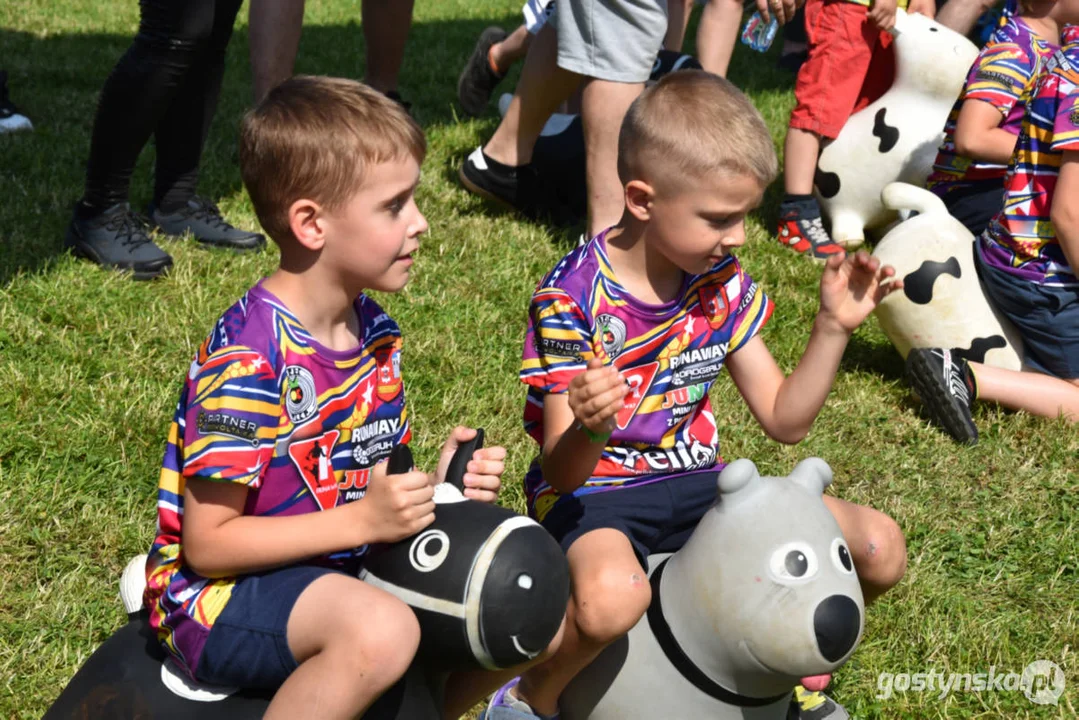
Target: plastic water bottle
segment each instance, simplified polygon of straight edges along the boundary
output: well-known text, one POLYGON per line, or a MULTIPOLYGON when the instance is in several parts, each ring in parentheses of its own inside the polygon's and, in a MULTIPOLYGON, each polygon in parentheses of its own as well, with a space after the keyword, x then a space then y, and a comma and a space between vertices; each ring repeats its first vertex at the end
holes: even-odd
POLYGON ((771 45, 776 35, 778 27, 778 21, 773 15, 768 23, 764 22, 759 11, 755 11, 745 24, 741 36, 742 43, 759 52, 766 52, 771 45))

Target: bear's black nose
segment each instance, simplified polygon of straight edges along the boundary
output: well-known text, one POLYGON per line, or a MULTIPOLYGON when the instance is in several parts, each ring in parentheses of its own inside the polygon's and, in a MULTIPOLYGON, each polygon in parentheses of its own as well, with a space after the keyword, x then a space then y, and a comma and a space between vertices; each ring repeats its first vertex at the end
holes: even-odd
POLYGON ((850 598, 844 595, 833 595, 822 601, 817 607, 814 614, 814 627, 819 649, 823 657, 832 662, 838 661, 849 652, 857 641, 861 624, 860 611, 857 604, 850 598))

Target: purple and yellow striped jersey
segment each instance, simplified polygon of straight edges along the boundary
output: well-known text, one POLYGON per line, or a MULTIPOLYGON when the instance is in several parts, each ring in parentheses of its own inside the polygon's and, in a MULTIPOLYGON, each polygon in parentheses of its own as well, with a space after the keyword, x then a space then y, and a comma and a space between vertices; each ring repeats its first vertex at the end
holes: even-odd
MULTIPOLYGON (((144 602, 161 643, 193 677, 212 624, 228 602, 237 578, 206 579, 185 564, 182 545, 184 490, 186 478, 241 484, 248 488, 244 515, 282 516, 326 510, 364 497, 371 467, 410 437, 400 366, 401 337, 397 324, 371 299, 361 294, 354 304, 361 328, 361 345, 353 351, 335 351, 318 344, 294 315, 259 283, 220 317, 190 366, 170 429, 159 482, 157 536, 149 554, 144 602)), ((352 548, 308 562, 331 567, 355 567, 366 548, 352 548)))
POLYGON ((1063 47, 1049 58, 1028 103, 1023 124, 1005 182, 1005 205, 981 237, 979 245, 983 259, 991 265, 1035 283, 1066 287, 1079 287, 1074 268, 1070 267, 1058 242, 1051 218, 1051 206, 1064 151, 1079 151, 1079 26, 1067 26, 1062 33, 1063 47))
MULTIPOLYGON (((708 393, 722 369, 727 356, 743 347, 765 325, 773 310, 772 302, 731 255, 704 274, 686 277, 679 297, 664 305, 645 304, 632 296, 618 283, 606 253, 604 233, 566 255, 538 286, 532 298, 519 378, 528 386, 524 415, 525 429, 542 448, 544 399, 550 393, 566 393, 571 379, 584 370, 589 359, 599 357, 620 370, 631 389, 616 420, 616 427, 588 481, 573 494, 578 495, 667 479, 722 464, 718 451, 718 432, 708 393)), ((527 473, 525 485, 530 513, 541 520, 560 497, 545 481, 537 458, 527 473)))
POLYGON ((1026 104, 1038 78, 1041 65, 1057 48, 1036 34, 1021 18, 1012 17, 997 29, 970 69, 964 89, 951 110, 944 129, 945 135, 934 163, 934 168, 927 181, 927 188, 940 196, 981 183, 992 183, 999 187, 1007 172, 1007 166, 976 160, 960 155, 955 144, 956 125, 963 104, 968 100, 977 100, 989 103, 1001 113, 1002 121, 999 127, 1018 137, 1021 128, 1026 104))

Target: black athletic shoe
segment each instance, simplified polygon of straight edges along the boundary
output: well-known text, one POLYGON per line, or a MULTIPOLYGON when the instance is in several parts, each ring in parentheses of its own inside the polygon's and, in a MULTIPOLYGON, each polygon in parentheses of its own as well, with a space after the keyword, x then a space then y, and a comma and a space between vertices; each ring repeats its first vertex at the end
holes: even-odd
POLYGON ((239 250, 254 250, 262 248, 265 244, 265 237, 261 234, 239 229, 226 222, 215 204, 198 196, 193 196, 188 202, 186 207, 171 213, 164 213, 152 206, 146 211, 156 227, 167 235, 178 236, 190 232, 199 243, 209 246, 239 250))
POLYGON ((0 70, 0 134, 21 131, 29 131, 33 129, 31 121, 25 115, 21 114, 9 98, 7 84, 7 72, 0 70))
POLYGON ((412 103, 403 99, 399 92, 395 90, 391 90, 384 93, 386 97, 392 100, 404 109, 407 113, 411 113, 412 103))
POLYGON ((150 239, 148 221, 132 211, 128 203, 119 203, 99 215, 88 219, 81 218, 77 208, 67 231, 64 244, 78 255, 86 258, 103 267, 124 271, 131 271, 135 280, 150 280, 165 274, 172 265, 172 258, 150 239))
POLYGON ((505 77, 504 73, 497 73, 490 67, 489 54, 491 46, 505 39, 508 34, 501 28, 492 26, 487 28, 482 32, 470 57, 459 78, 457 89, 459 102, 466 115, 477 117, 483 114, 494 90, 505 77))
POLYGON ((492 160, 483 153, 482 148, 478 148, 466 158, 459 171, 459 177, 464 186, 471 192, 520 213, 529 218, 535 218, 537 205, 536 200, 535 174, 531 165, 513 167, 500 164, 492 160))
POLYGON ((919 396, 931 420, 958 442, 972 445, 977 443, 978 432, 971 415, 971 406, 977 394, 976 381, 967 361, 951 350, 936 348, 917 348, 911 350, 906 360, 906 375, 909 383, 919 396))

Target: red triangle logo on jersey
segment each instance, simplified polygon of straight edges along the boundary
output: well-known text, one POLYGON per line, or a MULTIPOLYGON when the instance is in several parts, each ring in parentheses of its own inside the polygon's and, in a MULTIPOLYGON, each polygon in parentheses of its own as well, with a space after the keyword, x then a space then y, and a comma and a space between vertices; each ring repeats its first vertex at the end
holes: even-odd
POLYGON ((318 437, 294 442, 289 446, 288 453, 304 482, 321 510, 327 510, 336 507, 339 489, 332 465, 332 450, 341 432, 335 429, 325 433, 318 437))
POLYGON ((621 371, 630 390, 623 400, 623 406, 616 416, 616 424, 618 429, 622 430, 627 427, 647 394, 652 382, 658 371, 659 363, 655 362, 621 371))
POLYGON ((703 312, 712 330, 717 330, 727 321, 730 311, 730 307, 724 286, 706 285, 699 288, 699 301, 703 312))

